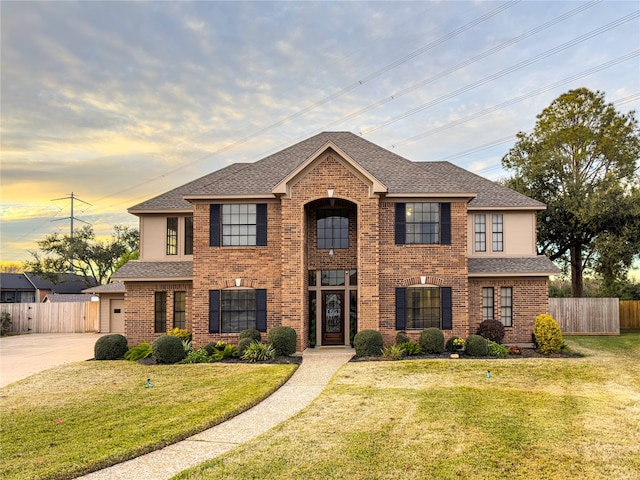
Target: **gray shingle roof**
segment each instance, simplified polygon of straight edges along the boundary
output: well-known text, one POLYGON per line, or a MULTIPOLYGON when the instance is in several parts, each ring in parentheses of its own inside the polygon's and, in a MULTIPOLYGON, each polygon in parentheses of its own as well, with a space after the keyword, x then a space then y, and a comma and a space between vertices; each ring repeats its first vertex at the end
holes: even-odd
POLYGON ((156 279, 190 279, 193 274, 193 261, 150 262, 138 261, 137 260, 128 262, 112 275, 112 279, 119 279, 127 281, 132 281, 139 280, 148 281, 156 279))
POLYGON ((82 302, 90 302, 93 295, 85 294, 64 294, 52 293, 47 295, 44 300, 53 303, 59 303, 82 302))
POLYGON ((348 155, 363 168, 388 188, 388 194, 448 194, 477 193, 479 197, 470 202, 473 207, 543 207, 543 204, 451 164, 447 162, 413 162, 349 132, 323 132, 271 155, 254 163, 241 163, 231 165, 132 207, 128 211, 135 213, 158 210, 192 210, 191 204, 182 197, 186 195, 270 195, 274 187, 327 143, 332 142, 348 155))
POLYGON ((24 274, 20 273, 0 273, 0 290, 23 291, 35 291, 35 287, 24 274))
POLYGON ((544 255, 540 255, 535 257, 515 257, 493 258, 468 258, 468 272, 470 276, 478 276, 483 274, 492 275, 508 274, 529 275, 554 275, 560 273, 560 269, 544 255))

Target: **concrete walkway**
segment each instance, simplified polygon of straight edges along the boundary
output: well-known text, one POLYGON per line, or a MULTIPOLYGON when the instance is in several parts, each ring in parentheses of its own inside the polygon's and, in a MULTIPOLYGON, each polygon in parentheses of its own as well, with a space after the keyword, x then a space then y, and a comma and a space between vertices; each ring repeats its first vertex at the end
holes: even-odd
POLYGON ((47 369, 64 364, 87 360, 94 357, 94 347, 96 340, 105 334, 90 333, 66 334, 62 333, 42 334, 32 333, 28 334, 0 337, 0 388, 47 369))
POLYGON ((311 403, 322 391, 338 369, 354 355, 354 349, 307 349, 303 354, 303 362, 286 384, 262 402, 249 410, 225 422, 194 436, 165 448, 114 466, 79 478, 89 480, 165 480, 181 472, 225 453, 246 442, 251 440, 291 417, 311 403))

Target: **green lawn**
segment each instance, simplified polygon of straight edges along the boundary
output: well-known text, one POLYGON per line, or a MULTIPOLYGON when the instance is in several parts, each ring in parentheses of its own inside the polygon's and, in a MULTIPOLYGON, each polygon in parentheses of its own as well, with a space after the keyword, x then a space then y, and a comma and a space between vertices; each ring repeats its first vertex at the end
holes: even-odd
POLYGON ((230 453, 176 477, 180 479, 346 479, 360 480, 409 479, 640 479, 640 332, 616 337, 569 337, 565 340, 575 350, 586 354, 581 358, 541 358, 490 360, 412 360, 396 362, 351 363, 342 368, 327 389, 312 405, 287 422, 230 453))
POLYGON ((53 369, 0 389, 0 479, 67 479, 122 461, 169 444, 221 422, 259 402, 286 381, 295 370, 296 365, 200 364, 191 365, 147 366, 125 361, 75 363, 53 369), (151 378, 152 388, 145 388, 147 378, 151 378))

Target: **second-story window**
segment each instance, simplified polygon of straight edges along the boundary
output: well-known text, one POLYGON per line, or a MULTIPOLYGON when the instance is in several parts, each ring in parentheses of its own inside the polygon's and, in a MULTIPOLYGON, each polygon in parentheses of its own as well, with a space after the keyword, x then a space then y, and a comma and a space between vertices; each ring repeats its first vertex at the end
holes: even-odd
POLYGON ((184 255, 193 255, 193 216, 186 216, 185 219, 184 244, 184 255))
POLYGON ((492 250, 495 252, 501 252, 504 250, 503 237, 503 214, 492 214, 492 250))
POLYGON ((475 214, 475 252, 486 252, 486 218, 485 214, 475 214))
POLYGON ((178 217, 167 217, 166 242, 166 255, 177 255, 178 251, 177 249, 178 231, 178 217))
POLYGON ((423 202, 413 202, 411 203, 396 203, 395 222, 395 245, 412 244, 451 244, 451 203, 423 202))
POLYGON ((349 214, 348 209, 338 208, 322 208, 317 210, 317 249, 345 249, 349 248, 349 214))

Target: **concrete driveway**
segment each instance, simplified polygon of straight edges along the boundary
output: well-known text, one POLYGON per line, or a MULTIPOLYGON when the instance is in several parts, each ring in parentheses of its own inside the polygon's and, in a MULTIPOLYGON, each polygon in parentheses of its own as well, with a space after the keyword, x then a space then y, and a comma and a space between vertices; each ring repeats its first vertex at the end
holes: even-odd
POLYGON ((0 337, 0 388, 49 368, 69 363, 88 360, 94 357, 94 346, 97 339, 106 334, 90 333, 82 334, 28 334, 4 337, 0 337))

